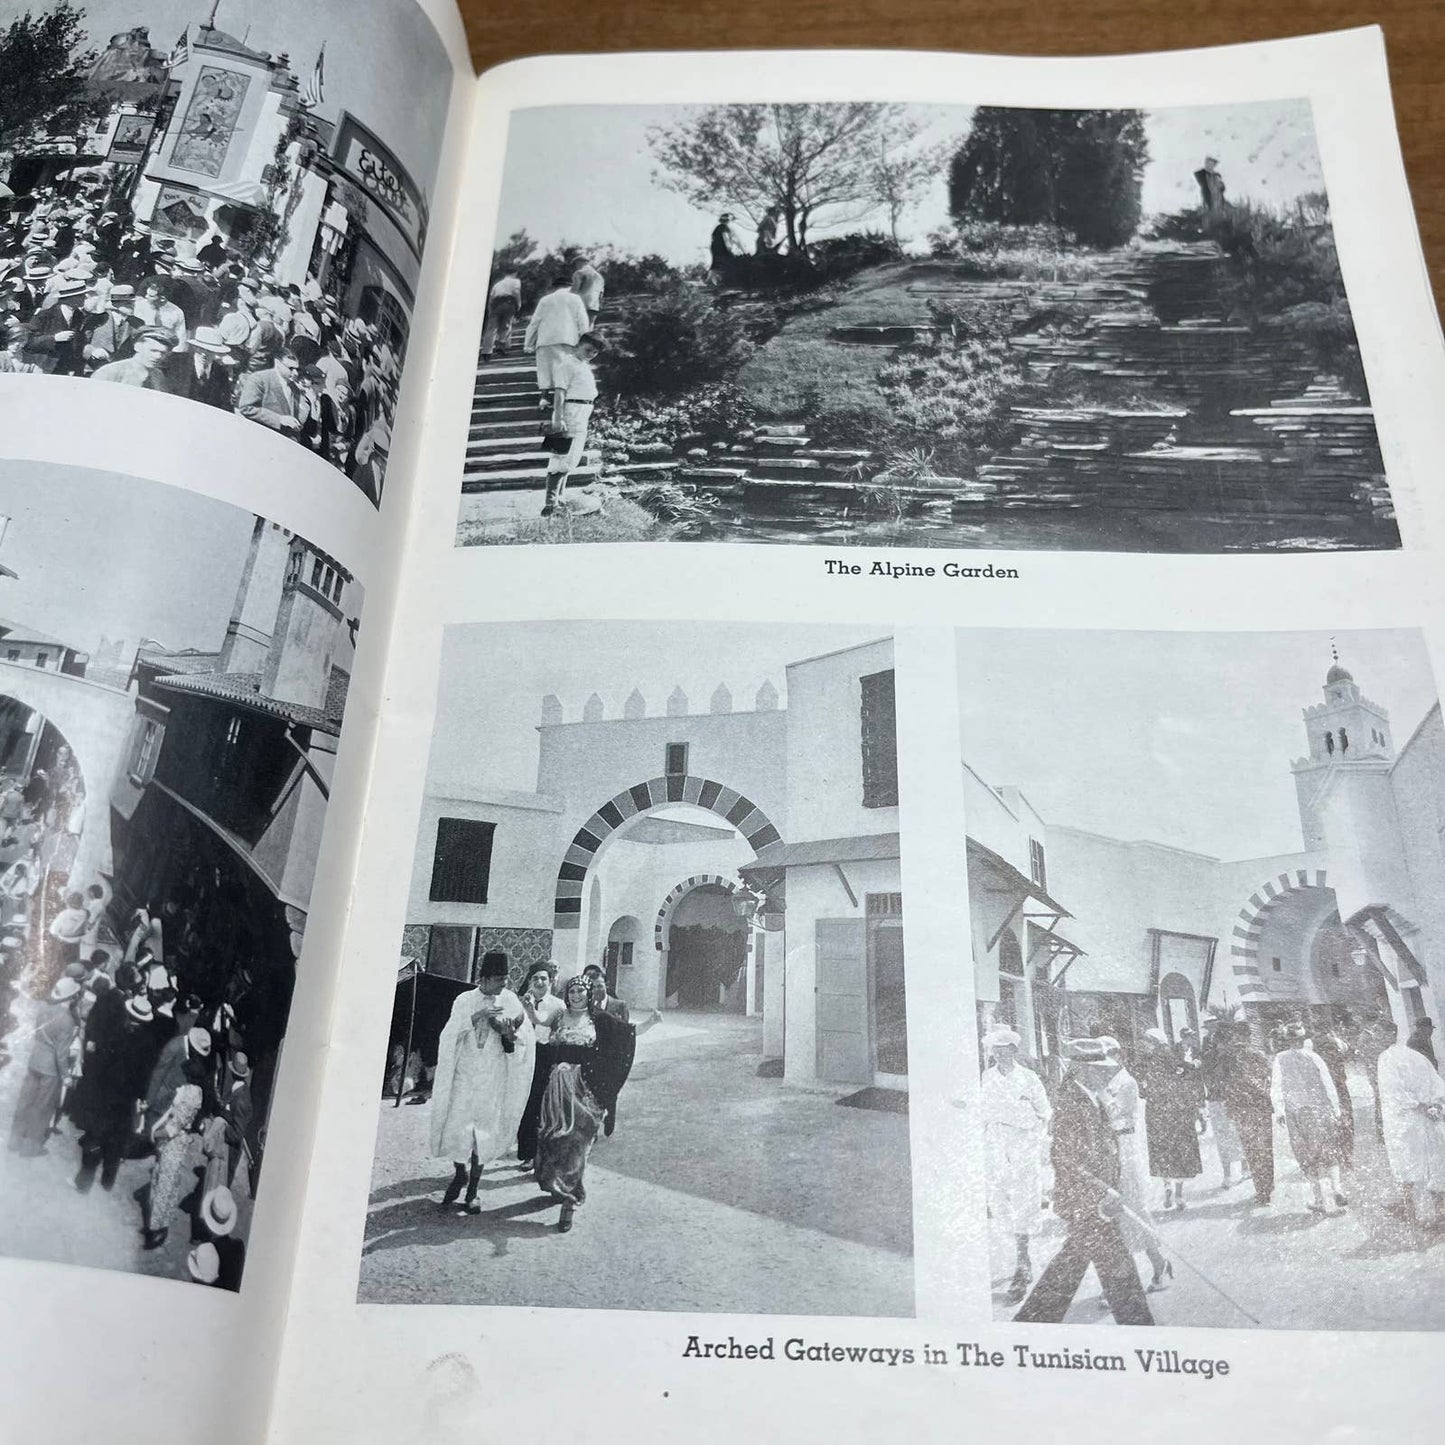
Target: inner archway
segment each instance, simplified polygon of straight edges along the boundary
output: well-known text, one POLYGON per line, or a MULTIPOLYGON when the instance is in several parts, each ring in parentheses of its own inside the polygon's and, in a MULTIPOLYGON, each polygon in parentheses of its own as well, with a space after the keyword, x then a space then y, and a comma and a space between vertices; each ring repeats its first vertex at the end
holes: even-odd
POLYGON ((630 976, 635 960, 635 953, 642 935, 640 921, 635 915, 624 915, 613 922, 609 930, 604 958, 604 968, 609 994, 618 997, 630 996, 630 989, 624 990, 624 980, 630 981, 630 976))
POLYGON ((70 874, 85 821, 86 788, 75 750, 56 726, 39 711, 11 695, 0 695, 0 869, 32 854, 42 872, 50 871, 63 880, 70 874))
POLYGON ((746 1007, 746 966, 749 926, 734 906, 731 892, 723 885, 708 882, 689 891, 674 905, 668 925, 666 991, 667 1003, 683 1009, 744 1012, 746 1007))

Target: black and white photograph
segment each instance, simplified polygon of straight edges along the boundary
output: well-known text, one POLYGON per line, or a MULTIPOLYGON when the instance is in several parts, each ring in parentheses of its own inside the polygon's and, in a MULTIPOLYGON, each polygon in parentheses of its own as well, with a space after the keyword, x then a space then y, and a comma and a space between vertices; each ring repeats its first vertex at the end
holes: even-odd
POLYGON ((1434 1033, 1445 976, 1445 727, 1424 639, 1417 631, 1202 633, 970 630, 958 636, 971 931, 982 1061, 982 1114, 994 1317, 1018 1322, 1337 1330, 1431 1330, 1445 1322, 1445 1096, 1434 1033))
POLYGON ((453 72, 444 47, 419 7, 394 0, 313 0, 284 7, 245 0, 47 0, 34 8, 0 8, 0 71, 13 79, 0 101, 0 374, 87 377, 191 399, 295 441, 346 476, 379 507, 453 72))
POLYGON ((387 1059, 377 1059, 380 1113, 358 1297, 362 1302, 900 1317, 914 1314, 904 901, 901 884, 893 641, 874 630, 830 625, 582 622, 453 625, 445 634, 437 711, 395 983, 387 1059))
POLYGON ((512 112, 459 509, 457 544, 693 540, 1195 553, 1398 548, 1399 538, 1339 259, 1309 102, 1279 101, 1139 110, 1062 110, 888 103, 554 106, 512 112))
POLYGON ((0 1133, 0 1256, 103 1268, 239 1290, 275 1087, 334 770, 363 597, 347 567, 307 540, 238 507, 133 477, 48 465, 0 465, 0 1133))

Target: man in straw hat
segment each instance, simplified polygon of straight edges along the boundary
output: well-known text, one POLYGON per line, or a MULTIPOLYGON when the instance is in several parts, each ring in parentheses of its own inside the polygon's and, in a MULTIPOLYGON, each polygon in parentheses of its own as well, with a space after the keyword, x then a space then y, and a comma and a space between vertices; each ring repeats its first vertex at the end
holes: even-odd
POLYGON ((30 357, 53 374, 78 375, 83 372, 83 351, 88 318, 83 305, 89 289, 84 281, 75 279, 64 280, 51 301, 37 310, 31 320, 32 332, 29 343, 30 357))
POLYGON ((988 1213, 994 1232, 1013 1241, 1016 1249, 1015 1271, 1006 1296, 1006 1303, 1016 1304, 1023 1300, 1033 1276, 1029 1237, 1036 1233, 1040 1224, 1042 1191, 1041 1162, 1052 1110, 1041 1080, 1032 1070, 1017 1061, 1022 1037, 1011 1028, 999 1026, 990 1030, 983 1040, 985 1053, 993 1059, 981 1078, 982 1108, 987 1165, 988 1213))
POLYGON ((530 1091, 535 1059, 535 1033, 516 994, 507 987, 508 961, 504 952, 488 952, 483 956, 476 986, 458 996, 440 1036, 430 1109, 429 1145, 432 1156, 453 1161, 454 1173, 439 1207, 452 1208, 466 1185, 465 1210, 470 1213, 480 1212, 476 1199, 479 1177, 486 1164, 511 1150, 530 1091))
POLYGON ((202 325, 190 337, 191 358, 185 372, 188 397, 225 411, 232 410, 235 387, 234 353, 216 326, 202 325))
POLYGON ((118 987, 97 1003, 88 1021, 84 1070, 74 1112, 83 1132, 80 1139, 81 1165, 73 1183, 78 1192, 89 1193, 99 1169, 102 1188, 109 1191, 113 1186, 134 1127, 138 1103, 146 1092, 152 1057, 150 1034, 154 1016, 151 1004, 144 994, 126 994, 118 987))
POLYGON ((245 1245, 236 1233, 240 1215, 231 1188, 221 1185, 205 1191, 197 1209, 193 1238, 199 1237, 216 1251, 218 1262, 218 1287, 231 1290, 239 1290, 244 1267, 245 1245))
POLYGON ((1106 1302, 1118 1324, 1148 1325, 1154 1322, 1137 1268, 1121 1232, 1120 1160, 1117 1140, 1100 1095, 1119 1067, 1101 1040, 1088 1038, 1067 1041, 1060 1051, 1071 1064, 1055 1101, 1051 1155, 1055 1176, 1053 1207, 1067 1229, 1063 1242, 1013 1319, 1017 1322, 1062 1322, 1091 1264, 1095 1267, 1106 1302))
POLYGON ((71 1046, 79 1030, 84 989, 76 979, 65 975, 58 980, 40 1014, 27 1063, 27 1073, 19 1094, 9 1139, 9 1151, 25 1156, 36 1156, 46 1153, 46 1141, 69 1073, 71 1046))

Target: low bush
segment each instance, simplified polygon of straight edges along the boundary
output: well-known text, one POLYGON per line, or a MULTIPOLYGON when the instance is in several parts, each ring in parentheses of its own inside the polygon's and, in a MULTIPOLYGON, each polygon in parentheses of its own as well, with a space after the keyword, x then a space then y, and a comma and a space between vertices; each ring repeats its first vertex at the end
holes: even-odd
POLYGON ((714 440, 732 441, 755 422, 757 412, 739 386, 727 382, 707 384, 667 400, 635 398, 605 400, 594 411, 589 433, 594 444, 605 450, 626 450, 630 455, 642 449, 663 445, 674 451, 683 435, 701 434, 707 443, 714 440))
POLYGON ((1050 281, 1086 280, 1098 274, 1104 261, 1100 252, 1080 248, 1071 236, 1057 227, 1042 225, 1018 226, 980 220, 944 227, 929 233, 930 255, 935 259, 958 262, 963 274, 984 279, 1050 281))
POLYGON ((704 383, 732 378, 753 351, 742 321, 730 311, 718 308, 706 292, 678 282, 662 293, 653 303, 632 313, 599 364, 606 389, 619 395, 674 396, 704 383))

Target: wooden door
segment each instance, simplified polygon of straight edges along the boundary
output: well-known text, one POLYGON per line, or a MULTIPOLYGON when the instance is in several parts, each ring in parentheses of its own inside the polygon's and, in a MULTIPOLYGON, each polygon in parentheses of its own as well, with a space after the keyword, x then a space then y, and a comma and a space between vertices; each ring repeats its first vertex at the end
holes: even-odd
POLYGON ((817 1075, 820 1082, 872 1084, 874 1071, 871 1052, 866 923, 864 919, 819 919, 816 923, 816 979, 815 988, 817 1048, 817 1075))

